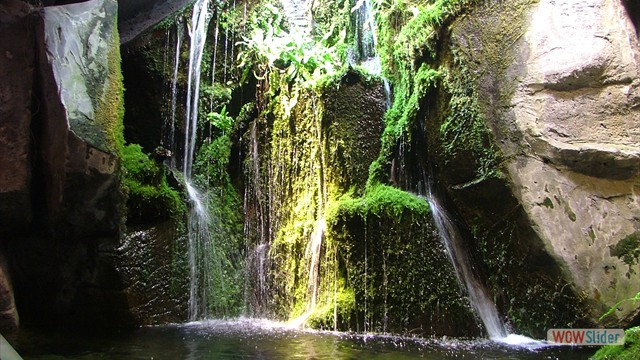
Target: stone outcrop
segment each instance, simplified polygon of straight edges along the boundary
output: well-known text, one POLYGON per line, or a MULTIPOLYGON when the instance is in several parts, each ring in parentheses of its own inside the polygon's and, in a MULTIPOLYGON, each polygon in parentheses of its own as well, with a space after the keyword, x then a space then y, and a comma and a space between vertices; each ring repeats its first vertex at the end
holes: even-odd
MULTIPOLYGON (((472 178, 461 176, 454 159, 443 172, 453 199, 475 230, 494 284, 510 274, 496 275, 500 263, 505 249, 527 259, 523 265, 531 279, 538 277, 549 284, 530 286, 524 292, 549 302, 563 298, 587 304, 586 310, 573 310, 565 303, 567 313, 585 311, 583 321, 594 324, 609 307, 640 292, 640 276, 638 232, 640 228, 640 65, 640 49, 632 12, 616 0, 517 1, 510 8, 490 3, 481 5, 452 25, 451 47, 460 61, 454 71, 468 71, 478 92, 480 111, 502 162, 494 176, 472 178)), ((521 326, 535 332, 554 323, 547 316, 537 317, 546 310, 525 301, 523 296, 521 304, 530 324, 521 326)), ((618 308, 617 318, 604 319, 609 325, 624 326, 638 320, 639 308, 629 301, 618 308)), ((494 288, 497 293, 505 292, 511 303, 503 308, 511 316, 519 312, 513 305, 520 303, 516 282, 503 282, 501 286, 509 285, 511 289, 494 288)), ((573 324, 568 320, 556 319, 555 324, 573 324)))
POLYGON ((119 30, 122 44, 127 43, 172 14, 177 12, 195 1, 193 0, 163 0, 159 1, 155 0, 121 0, 119 3, 119 30))
POLYGON ((0 253, 7 256, 0 258, 0 329, 16 329, 18 324, 17 303, 24 323, 34 325, 71 323, 89 326, 125 327, 162 321, 175 321, 184 316, 173 301, 186 302, 177 292, 186 293, 168 274, 181 263, 172 257, 177 226, 173 223, 133 234, 121 240, 125 215, 125 196, 121 182, 120 158, 123 146, 123 93, 119 43, 116 20, 117 4, 116 0, 94 0, 59 6, 34 8, 20 1, 9 0, 0 4, 0 78, 0 167, 0 253), (133 243, 149 245, 144 256, 129 247, 133 243), (142 241, 139 234, 148 235, 142 241))
POLYGON ((85 236, 97 233, 109 233, 117 235, 122 215, 119 208, 121 204, 118 177, 117 147, 122 144, 121 133, 121 108, 122 89, 119 65, 119 45, 114 15, 117 9, 116 2, 104 0, 42 9, 43 31, 39 34, 41 70, 44 104, 42 143, 42 153, 47 203, 47 219, 53 228, 63 227, 62 231, 71 232, 73 236, 85 236))
POLYGON ((25 320, 40 323, 78 320, 81 308, 92 300, 84 297, 82 288, 91 283, 96 273, 95 263, 100 245, 117 242, 123 219, 123 194, 121 190, 118 147, 122 145, 122 82, 119 63, 119 43, 115 24, 117 5, 114 0, 94 0, 71 5, 37 8, 31 8, 18 1, 4 2, 0 13, 5 14, 12 10, 21 9, 13 21, 1 22, 9 30, 2 32, 3 59, 2 90, 8 100, 3 103, 3 137, 8 136, 8 147, 1 156, 3 168, 11 170, 2 174, 2 190, 10 190, 11 201, 2 201, 3 220, 1 232, 9 234, 2 239, 9 266, 2 269, 13 282, 17 302, 25 320))
POLYGON ((0 44, 0 115, 0 181, 0 332, 6 334, 17 329, 19 322, 18 313, 15 305, 13 289, 8 262, 3 254, 4 250, 9 244, 9 238, 27 232, 32 219, 32 174, 33 144, 31 136, 32 127, 31 120, 35 115, 32 103, 35 61, 34 34, 32 30, 36 19, 31 12, 31 7, 19 1, 9 1, 0 5, 0 33, 2 37, 0 44))
MULTIPOLYGON (((515 124, 528 146, 509 163, 508 168, 520 201, 548 251, 564 265, 575 285, 597 304, 609 307, 640 292, 640 270, 637 253, 640 248, 637 240, 628 260, 613 251, 621 241, 640 231, 640 47, 634 26, 619 1, 584 0, 542 1, 532 10, 530 27, 521 46, 528 47, 524 70, 513 98, 515 124)), ((631 303, 621 307, 617 314, 624 324, 638 314, 639 309, 631 303)))

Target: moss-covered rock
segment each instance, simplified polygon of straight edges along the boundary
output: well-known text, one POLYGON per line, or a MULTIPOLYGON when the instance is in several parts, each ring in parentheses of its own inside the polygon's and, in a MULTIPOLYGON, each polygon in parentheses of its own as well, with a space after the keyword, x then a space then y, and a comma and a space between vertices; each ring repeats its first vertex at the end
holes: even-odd
POLYGON ((325 133, 323 146, 326 152, 329 165, 325 175, 340 189, 364 189, 368 178, 369 165, 375 160, 380 150, 380 139, 383 129, 382 119, 386 110, 384 101, 385 97, 382 81, 378 79, 367 79, 365 75, 350 69, 346 73, 342 73, 332 82, 323 87, 321 98, 323 104, 322 121, 322 127, 325 133))
MULTIPOLYGON (((528 14, 536 5, 537 1, 518 1, 505 8, 502 4, 470 1, 436 1, 428 5, 411 2, 396 2, 382 4, 379 10, 380 50, 386 75, 391 79, 394 91, 394 104, 387 114, 381 154, 370 170, 370 181, 390 182, 407 189, 424 190, 424 183, 435 179, 438 187, 443 187, 451 201, 450 205, 461 214, 468 228, 468 247, 481 273, 485 275, 500 311, 508 315, 516 330, 540 337, 548 327, 588 325, 587 293, 572 285, 563 265, 557 262, 530 225, 514 191, 505 165, 522 146, 514 126, 510 121, 510 100, 515 93, 523 52, 518 50, 528 26, 528 14), (545 300, 532 302, 532 296, 545 300)), ((539 200, 540 206, 561 212, 571 222, 580 221, 574 204, 567 204, 551 195, 539 200)))
MULTIPOLYGON (((610 25, 607 11, 621 15, 618 3, 592 7, 585 3, 578 7, 593 16, 595 26, 587 25, 578 20, 563 23, 568 32, 567 37, 556 37, 547 25, 556 10, 568 3, 517 1, 507 8, 498 4, 478 4, 465 16, 451 25, 450 42, 444 45, 451 51, 443 59, 453 77, 464 80, 449 82, 451 99, 443 96, 440 131, 447 122, 447 104, 459 97, 455 89, 465 89, 473 101, 463 108, 471 111, 463 125, 465 137, 484 133, 478 142, 471 140, 456 144, 452 137, 430 140, 441 148, 435 152, 441 175, 456 204, 471 225, 488 268, 492 284, 502 291, 510 304, 503 303, 517 328, 541 336, 546 328, 594 324, 601 313, 622 298, 632 297, 639 289, 633 273, 638 264, 629 266, 623 261, 634 257, 616 251, 615 239, 632 238, 637 229, 637 210, 624 201, 611 200, 611 196, 625 198, 634 192, 634 180, 625 180, 629 175, 626 157, 597 161, 595 153, 606 143, 629 144, 632 140, 615 129, 635 117, 627 112, 624 100, 583 94, 585 83, 615 87, 611 79, 638 73, 637 67, 618 54, 637 52, 637 48, 628 48, 627 36, 629 23, 622 18, 610 25), (606 29, 612 41, 606 45, 582 48, 585 52, 596 51, 598 55, 586 55, 566 67, 549 65, 564 63, 564 56, 576 57, 573 47, 587 39, 596 39, 594 29, 606 29), (558 311, 545 311, 529 301, 531 291, 542 294, 558 311), (508 254, 526 254, 526 260, 519 265, 511 259, 498 268, 503 250, 508 254), (525 273, 532 282, 525 287, 503 275, 505 270, 510 274, 525 273), (577 152, 571 148, 578 143, 590 143, 577 152), (491 198, 502 198, 501 204, 488 205, 491 198), (597 164, 607 164, 606 176, 599 169, 597 164), (607 130, 596 129, 596 124, 604 124, 607 130), (589 69, 602 70, 597 77, 589 69), (581 304, 573 311, 571 302, 581 304), (618 110, 601 112, 613 106, 618 110), (545 47, 559 51, 546 52, 545 47), (595 261, 603 266, 593 266, 595 261)), ((626 303, 618 312, 621 322, 615 326, 623 326, 637 317, 637 309, 626 303)), ((612 317, 608 326, 615 325, 612 317)))
POLYGON ((625 331, 625 343, 623 346, 617 345, 610 345, 603 347, 596 352, 592 359, 595 360, 633 360, 637 358, 640 353, 640 327, 634 327, 625 331))
POLYGON ((337 311, 343 314, 340 318, 342 329, 424 335, 477 336, 480 331, 467 298, 457 281, 454 268, 438 235, 426 200, 392 187, 384 185, 378 185, 368 189, 362 197, 355 199, 346 194, 331 210, 327 219, 329 229, 328 236, 335 244, 338 262, 336 271, 346 280, 346 286, 355 296, 355 303, 338 304, 337 311))
POLYGON ((177 219, 183 215, 185 208, 182 197, 177 190, 171 188, 167 181, 167 171, 163 164, 157 162, 141 151, 140 145, 130 144, 122 149, 122 165, 124 169, 123 182, 128 195, 127 202, 127 224, 133 224, 150 223, 162 221, 171 218, 177 219))
MULTIPOLYGON (((378 152, 384 106, 382 83, 378 80, 365 79, 359 72, 350 71, 318 81, 314 88, 298 83, 289 85, 284 73, 273 70, 268 77, 270 93, 262 94, 269 102, 266 109, 249 127, 246 136, 244 168, 247 199, 245 205, 247 228, 257 230, 248 234, 257 255, 259 249, 269 248, 268 266, 266 287, 253 285, 254 308, 270 308, 268 312, 286 320, 314 310, 314 303, 317 308, 326 307, 327 303, 319 301, 334 292, 333 275, 335 247, 322 232, 324 218, 328 207, 350 188, 361 193, 367 180, 367 168, 378 152), (312 250, 311 244, 314 237, 322 237, 320 249, 312 250), (318 272, 319 276, 310 279, 309 272, 318 272)), ((258 273, 261 269, 250 269, 258 273)), ((344 302, 349 303, 345 294, 344 302)))

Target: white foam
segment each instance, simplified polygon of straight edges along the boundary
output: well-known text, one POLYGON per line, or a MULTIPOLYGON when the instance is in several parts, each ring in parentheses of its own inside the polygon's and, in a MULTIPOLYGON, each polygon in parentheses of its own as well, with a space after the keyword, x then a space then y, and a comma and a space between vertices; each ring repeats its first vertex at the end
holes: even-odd
POLYGON ((515 347, 519 347, 526 348, 532 350, 550 346, 549 344, 544 341, 536 340, 522 335, 514 334, 510 334, 505 337, 499 337, 490 339, 495 342, 515 347))

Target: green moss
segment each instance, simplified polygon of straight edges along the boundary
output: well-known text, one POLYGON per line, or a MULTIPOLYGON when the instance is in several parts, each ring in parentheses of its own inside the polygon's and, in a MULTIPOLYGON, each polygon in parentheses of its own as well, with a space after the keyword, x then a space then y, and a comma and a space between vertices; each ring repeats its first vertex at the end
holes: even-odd
POLYGON ((345 194, 329 211, 330 215, 339 212, 348 216, 353 216, 358 215, 364 218, 370 214, 378 216, 386 215, 392 218, 401 218, 405 211, 418 215, 426 215, 430 213, 428 202, 424 199, 396 188, 386 185, 379 184, 367 189, 363 197, 357 198, 352 198, 350 193, 345 194))
POLYGON ((630 277, 636 271, 633 268, 633 266, 639 263, 640 255, 640 230, 633 233, 620 240, 616 245, 610 246, 610 255, 620 258, 623 262, 629 266, 627 274, 627 277, 630 277))
MULTIPOLYGON (((574 288, 563 280, 551 277, 543 273, 528 273, 526 278, 522 277, 518 279, 509 279, 511 288, 504 290, 509 294, 508 309, 508 317, 510 321, 519 331, 537 338, 544 337, 548 328, 567 328, 588 327, 593 326, 584 318, 588 313, 589 309, 586 302, 586 295, 576 296, 574 288)), ((522 264, 524 268, 528 264, 522 264)))
POLYGON ((554 207, 552 200, 548 197, 546 197, 542 204, 544 206, 548 208, 553 209, 554 207))
POLYGON ((333 330, 337 327, 344 329, 348 326, 356 309, 356 297, 355 293, 352 289, 345 287, 344 280, 340 278, 340 284, 336 286, 333 292, 329 291, 326 298, 319 304, 316 307, 310 315, 307 321, 307 325, 315 329, 333 330))
POLYGON ((423 63, 416 73, 411 75, 411 88, 401 87, 394 89, 394 101, 392 106, 385 115, 385 127, 381 141, 382 144, 380 154, 376 160, 371 165, 369 171, 369 184, 373 185, 378 182, 384 182, 386 175, 389 171, 392 154, 392 150, 401 139, 406 143, 410 143, 410 134, 409 130, 410 124, 414 122, 419 113, 429 91, 436 87, 440 76, 440 72, 423 63))
POLYGON ((122 148, 123 184, 128 194, 127 205, 128 209, 127 218, 127 223, 144 223, 181 216, 185 209, 180 194, 168 185, 165 172, 159 165, 148 157, 137 144, 130 144, 122 148))
POLYGON ((354 76, 367 87, 376 85, 381 83, 382 79, 380 76, 372 74, 366 69, 360 66, 348 66, 340 69, 336 72, 331 74, 326 74, 318 78, 313 89, 317 94, 325 94, 333 90, 338 90, 347 75, 354 76))
MULTIPOLYGON (((361 198, 353 198, 351 193, 344 195, 327 213, 328 236, 337 247, 339 275, 346 280, 346 288, 353 291, 355 298, 355 307, 344 309, 351 311, 351 323, 347 330, 357 330, 419 334, 475 335, 477 330, 470 307, 457 282, 454 270, 432 223, 428 202, 424 199, 390 186, 379 184, 369 188, 361 198)), ((331 318, 330 308, 324 308, 324 318, 331 318)))
POLYGON ((564 210, 568 217, 572 222, 575 222, 577 218, 575 213, 567 202, 565 202, 564 209, 564 210))
POLYGON ((611 255, 621 258, 624 262, 630 265, 637 263, 640 256, 640 231, 636 231, 619 241, 616 245, 611 247, 611 255))
POLYGON ((102 96, 97 102, 95 111, 96 117, 95 121, 106 133, 106 150, 110 151, 116 154, 120 154, 124 146, 124 127, 123 123, 124 109, 124 97, 123 78, 121 70, 121 63, 118 32, 114 31, 110 49, 108 54, 107 63, 108 73, 105 80, 106 83, 105 90, 102 96))
POLYGON ((517 218, 513 215, 500 221, 497 226, 493 221, 488 225, 483 223, 487 219, 473 218, 467 220, 473 224, 471 231, 478 244, 479 255, 487 269, 489 288, 496 289, 494 293, 503 294, 504 308, 511 326, 519 332, 535 338, 543 338, 548 328, 590 327, 594 325, 585 319, 590 312, 586 294, 576 294, 575 288, 569 283, 554 269, 550 267, 548 258, 532 251, 530 245, 518 239, 517 235, 523 225, 518 223, 517 218))
POLYGON ((444 80, 445 91, 449 96, 448 106, 444 111, 443 120, 439 128, 440 141, 442 148, 441 156, 446 164, 460 162, 464 163, 471 161, 475 170, 476 180, 499 176, 499 167, 501 159, 500 153, 487 126, 487 122, 478 104, 478 95, 469 70, 463 67, 447 71, 444 80))
POLYGON ((638 354, 640 354, 640 327, 636 327, 625 330, 625 344, 621 346, 619 345, 608 345, 603 347, 596 352, 592 359, 595 360, 634 360, 638 358, 638 354))
POLYGON ((232 184, 228 169, 231 150, 231 143, 229 131, 235 121, 223 111, 214 118, 222 122, 214 122, 216 129, 211 138, 201 146, 196 155, 193 166, 193 179, 198 188, 208 190, 202 195, 209 211, 209 232, 213 250, 207 254, 205 259, 209 272, 210 289, 207 303, 210 315, 219 317, 228 316, 239 316, 244 306, 244 248, 242 202, 237 190, 232 184))

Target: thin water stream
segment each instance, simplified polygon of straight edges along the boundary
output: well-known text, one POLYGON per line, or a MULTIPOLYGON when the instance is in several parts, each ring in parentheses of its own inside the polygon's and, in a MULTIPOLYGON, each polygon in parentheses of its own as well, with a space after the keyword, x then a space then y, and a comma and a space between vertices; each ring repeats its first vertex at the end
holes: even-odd
POLYGON ((501 339, 506 337, 508 332, 486 290, 474 272, 471 264, 463 245, 463 240, 457 227, 448 214, 437 197, 430 191, 427 197, 434 220, 439 233, 445 245, 447 252, 456 272, 459 282, 463 285, 469 296, 472 305, 484 325, 490 339, 496 340, 501 339))

